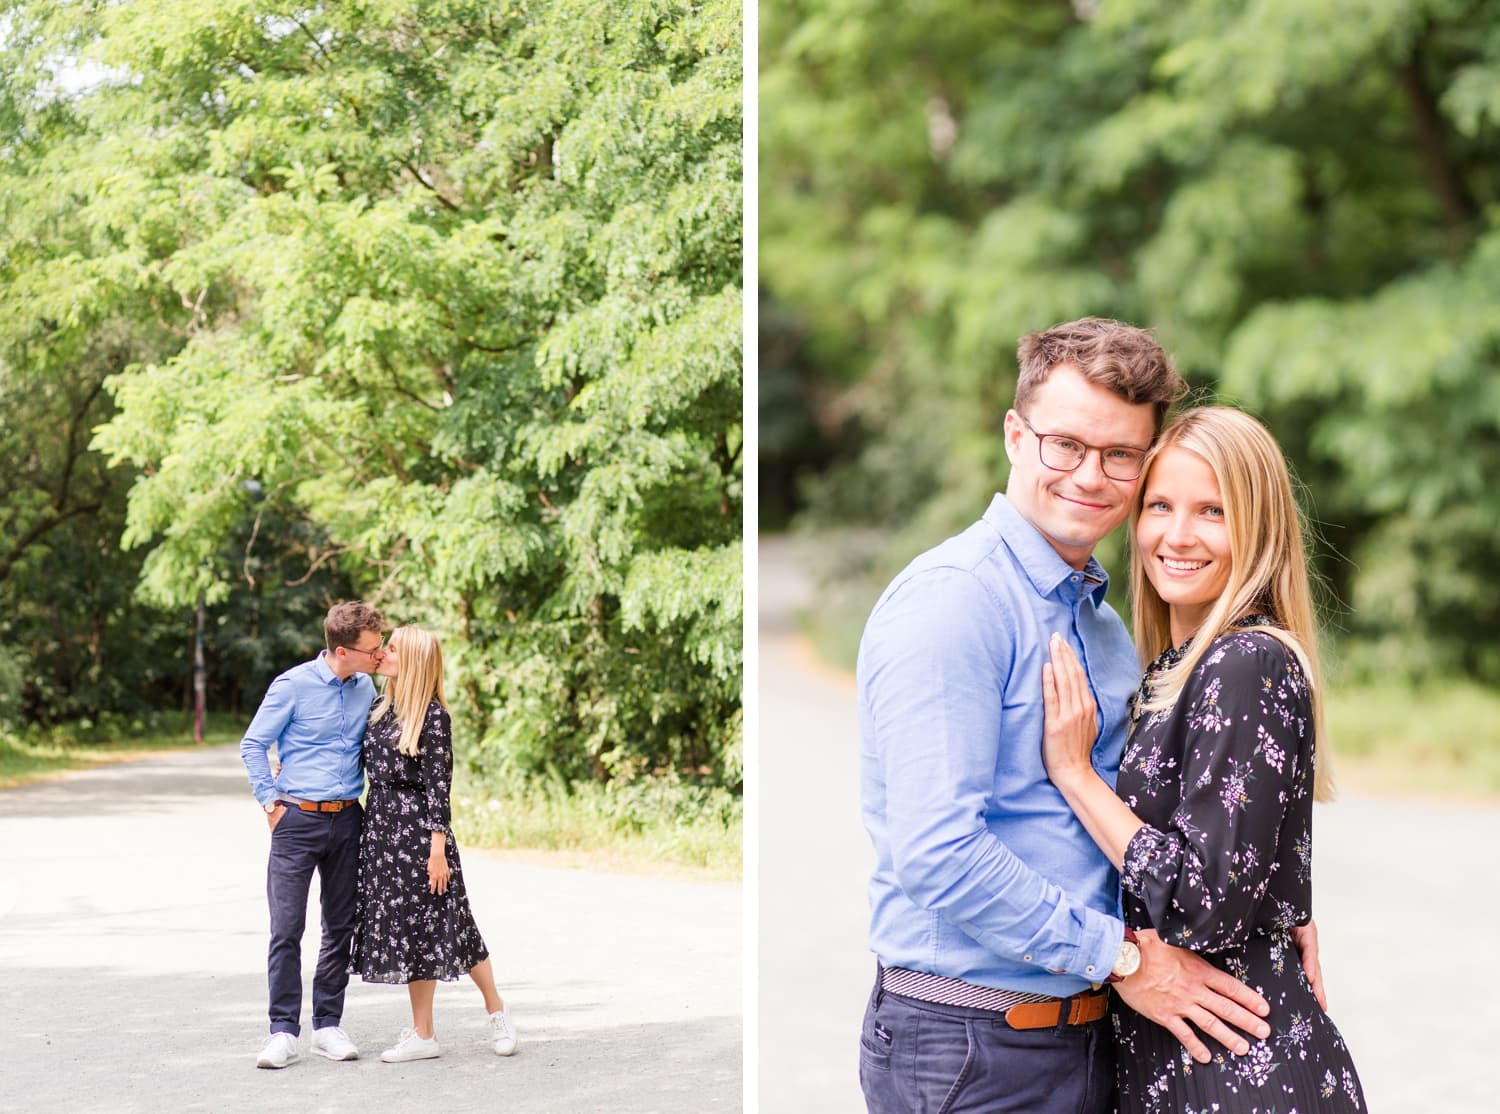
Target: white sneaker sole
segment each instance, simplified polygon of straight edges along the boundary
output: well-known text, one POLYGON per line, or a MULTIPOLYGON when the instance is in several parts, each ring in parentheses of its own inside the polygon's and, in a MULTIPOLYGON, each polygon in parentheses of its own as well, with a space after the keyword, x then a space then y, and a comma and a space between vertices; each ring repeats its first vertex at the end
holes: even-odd
POLYGON ((346 1053, 332 1053, 321 1048, 314 1048, 314 1051, 325 1060, 360 1060, 359 1050, 351 1050, 346 1053))
POLYGON ((397 1054, 390 1049, 381 1054, 380 1058, 383 1063, 400 1063, 439 1058, 441 1054, 440 1051, 403 1053, 397 1054))
POLYGON ((508 1049, 504 1050, 495 1046, 493 1050, 497 1056, 507 1057, 512 1056, 517 1052, 517 1044, 513 1043, 508 1049))
POLYGON ((276 1062, 273 1058, 263 1055, 257 1058, 256 1067, 264 1069, 280 1069, 297 1062, 300 1058, 300 1054, 294 1054, 288 1059, 281 1062, 276 1062))
POLYGON ((321 1048, 315 1047, 311 1050, 321 1056, 329 1060, 336 1061, 350 1061, 359 1059, 359 1054, 357 1049, 351 1049, 343 1053, 339 1053, 321 1048))

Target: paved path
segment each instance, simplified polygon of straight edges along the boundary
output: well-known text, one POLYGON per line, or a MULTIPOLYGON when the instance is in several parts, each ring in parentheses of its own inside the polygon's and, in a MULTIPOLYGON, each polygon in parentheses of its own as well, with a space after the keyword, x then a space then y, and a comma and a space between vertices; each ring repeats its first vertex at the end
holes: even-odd
MULTIPOLYGON (((1492 1114, 1498 1107, 1487 1075, 1500 1025, 1500 998, 1484 990, 1493 976, 1487 965, 1500 949, 1500 894, 1493 857, 1500 846, 1500 808, 1351 796, 1316 809, 1316 908, 1332 1014, 1353 1051, 1373 1114, 1492 1114)), ((857 1079, 857 1029, 873 977, 873 961, 865 950, 866 909, 863 884, 873 857, 858 815, 858 743, 852 678, 819 665, 793 630, 791 615, 809 601, 794 554, 782 541, 762 542, 760 553, 760 798, 759 1085, 762 1110, 779 1114, 856 1114, 863 1110, 857 1079)))
MULTIPOLYGON (((238 1111, 275 1109, 318 1112, 406 1110, 695 1114, 741 1108, 741 902, 739 885, 596 873, 517 864, 465 848, 465 872, 476 917, 494 956, 497 978, 521 1033, 521 1050, 509 1060, 495 1057, 486 1043, 482 1000, 471 983, 440 984, 435 1007, 443 1058, 399 1066, 377 1061, 410 1018, 404 988, 350 982, 343 1027, 366 1054, 356 1063, 334 1063, 306 1055, 310 990, 304 991, 303 1061, 281 1071, 256 1070, 253 1060, 265 1034, 267 914, 263 895, 267 832, 234 748, 214 747, 76 774, 0 794, 0 1022, 7 1044, 0 1111, 238 1111)), ((303 951, 308 987, 318 939, 315 897, 303 951)))

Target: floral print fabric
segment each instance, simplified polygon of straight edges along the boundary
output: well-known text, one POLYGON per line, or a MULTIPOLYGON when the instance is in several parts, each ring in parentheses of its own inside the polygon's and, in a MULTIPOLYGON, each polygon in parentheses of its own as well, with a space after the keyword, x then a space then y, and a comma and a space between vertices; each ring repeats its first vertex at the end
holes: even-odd
MULTIPOLYGON (((1192 949, 1259 992, 1271 1005, 1271 1034, 1239 1058, 1205 1037, 1215 1059, 1205 1066, 1192 1061, 1168 1031, 1141 1017, 1117 999, 1111 1012, 1118 1041, 1118 1109, 1123 1114, 1363 1112, 1364 1097, 1342 1036, 1316 1003, 1289 932, 1311 916, 1311 829, 1313 794, 1313 713, 1308 682, 1291 650, 1274 635, 1249 626, 1219 638, 1202 658, 1172 708, 1138 716, 1120 768, 1116 791, 1145 824, 1126 847, 1123 874, 1125 921, 1135 929, 1153 928, 1169 943, 1192 949)), ((1154 676, 1181 658, 1186 646, 1166 653, 1148 670, 1138 697, 1148 693, 1154 676)))
POLYGON ((369 727, 364 744, 364 761, 370 784, 361 838, 358 883, 358 915, 349 970, 369 982, 402 984, 419 980, 457 980, 489 955, 469 908, 458 849, 450 830, 450 792, 453 759, 450 716, 435 699, 427 710, 416 757, 399 753, 400 725, 392 709, 369 727), (433 830, 447 832, 446 859, 451 875, 446 894, 430 893, 427 866, 433 830))

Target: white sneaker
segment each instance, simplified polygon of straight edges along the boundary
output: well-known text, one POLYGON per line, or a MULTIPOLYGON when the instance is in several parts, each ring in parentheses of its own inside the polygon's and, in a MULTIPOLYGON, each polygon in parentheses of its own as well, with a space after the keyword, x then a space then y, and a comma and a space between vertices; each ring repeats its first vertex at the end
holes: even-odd
POLYGON ((257 1058, 257 1068, 282 1069, 300 1058, 296 1038, 286 1032, 278 1032, 270 1035, 257 1058))
POLYGON ((422 1038, 413 1030, 404 1030, 400 1040, 392 1047, 382 1052, 380 1058, 383 1062, 394 1063, 433 1058, 437 1058, 440 1054, 439 1045, 435 1038, 422 1038))
POLYGON ((357 1060, 359 1056, 359 1050, 339 1026, 329 1026, 313 1030, 310 1044, 313 1051, 331 1060, 340 1061, 357 1060))
POLYGON ((518 1042, 518 1036, 505 1011, 501 1010, 488 1014, 494 1042, 493 1047, 496 1054, 502 1056, 510 1056, 515 1052, 518 1042))

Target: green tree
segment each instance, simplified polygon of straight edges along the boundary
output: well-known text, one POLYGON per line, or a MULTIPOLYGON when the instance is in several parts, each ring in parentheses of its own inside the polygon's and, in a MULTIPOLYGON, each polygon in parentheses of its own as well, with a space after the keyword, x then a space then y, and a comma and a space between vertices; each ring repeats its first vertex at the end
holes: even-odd
POLYGON ((1500 618, 1500 593, 1480 572, 1500 556, 1500 497, 1482 481, 1500 466, 1493 277, 1500 241, 1500 22, 1487 6, 1465 0, 1194 1, 903 7, 866 0, 778 1, 763 7, 761 275, 779 316, 799 330, 798 372, 820 405, 836 463, 803 479, 799 496, 817 522, 852 515, 909 533, 894 548, 937 537, 969 518, 1006 474, 997 429, 1013 388, 1015 340, 1026 331, 1091 312, 1153 325, 1188 376, 1263 416, 1293 456, 1328 544, 1323 567, 1350 635, 1349 657, 1375 669, 1450 669, 1500 679, 1500 659, 1486 633, 1500 618))
MULTIPOLYGON (((192 603, 152 604, 134 593, 146 553, 122 548, 127 494, 136 477, 127 469, 109 469, 106 456, 90 445, 94 430, 117 413, 106 382, 134 365, 164 359, 180 350, 191 329, 193 307, 138 272, 115 226, 84 206, 96 176, 110 183, 121 170, 100 154, 86 106, 69 97, 48 66, 82 46, 43 11, 7 7, 0 21, 6 81, 0 88, 0 150, 6 155, 0 218, 0 467, 9 480, 0 496, 0 658, 0 720, 47 723, 112 714, 134 719, 190 700, 192 603)), ((230 595, 208 633, 211 704, 239 712, 287 662, 315 650, 320 611, 352 589, 326 568, 308 570, 321 545, 306 521, 262 529, 262 516, 245 516, 220 549, 230 595), (252 532, 259 537, 259 555, 247 552, 244 541, 252 532), (276 560, 287 567, 262 570, 276 560)))
POLYGON ((445 639, 462 722, 492 765, 577 779, 668 770, 739 784, 740 461, 740 170, 739 9, 728 3, 558 1, 502 6, 393 0, 316 8, 231 2, 205 14, 182 0, 141 0, 104 7, 16 2, 6 6, 25 73, 64 50, 90 60, 107 79, 59 107, 34 89, 25 111, 68 115, 32 180, 91 231, 98 285, 116 297, 133 291, 179 339, 169 352, 143 355, 107 382, 118 410, 93 442, 114 464, 133 468, 124 543, 146 549, 140 594, 160 606, 225 605, 248 563, 302 531, 319 561, 396 619, 430 625, 445 639), (280 524, 267 536, 245 528, 260 517, 280 524))
POLYGON ((90 448, 93 428, 115 412, 105 381, 137 360, 164 355, 178 344, 136 285, 122 281, 113 248, 79 215, 68 192, 57 188, 59 150, 81 155, 78 124, 37 63, 39 30, 7 10, 0 17, 0 167, 0 440, 0 600, 0 719, 47 722, 114 711, 129 715, 176 702, 185 674, 186 629, 169 616, 130 598, 141 557, 122 552, 119 541, 130 475, 110 470, 104 457, 90 448))

